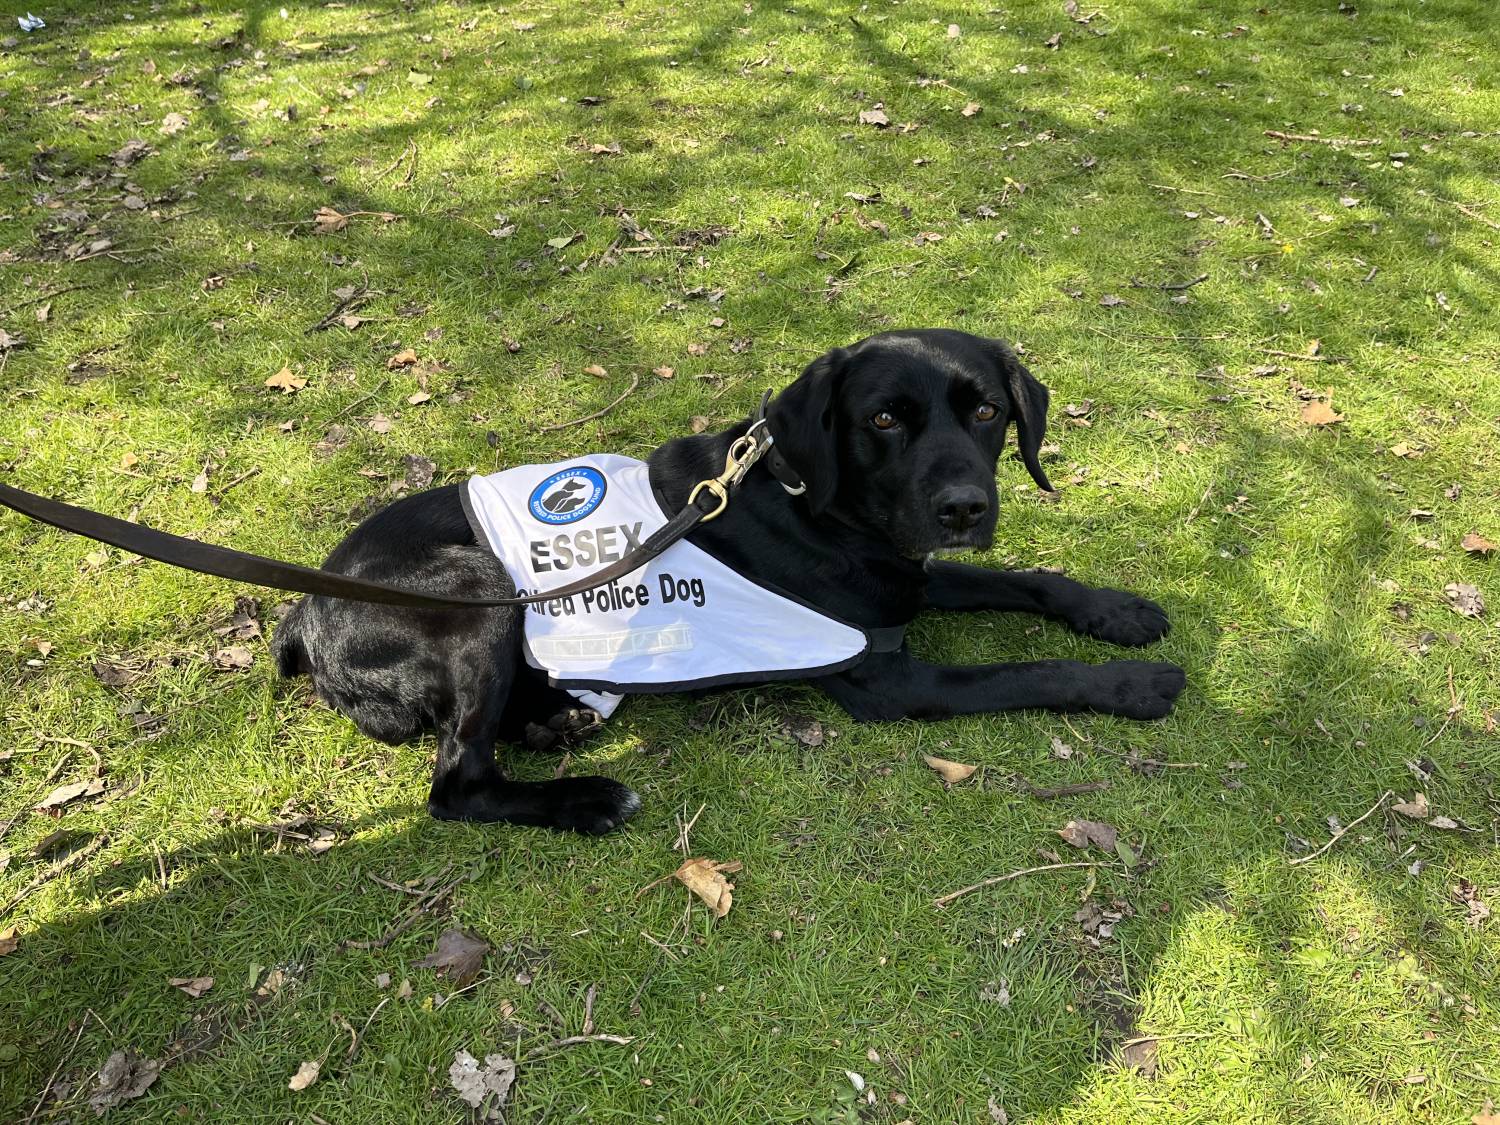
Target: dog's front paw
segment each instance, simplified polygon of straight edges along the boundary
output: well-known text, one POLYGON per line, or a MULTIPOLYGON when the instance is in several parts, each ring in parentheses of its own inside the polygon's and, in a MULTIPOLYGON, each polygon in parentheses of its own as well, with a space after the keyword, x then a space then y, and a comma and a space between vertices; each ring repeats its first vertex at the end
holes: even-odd
POLYGON ((1168 633, 1171 625, 1164 610, 1152 601, 1123 591, 1102 589, 1094 590, 1079 611, 1069 618, 1068 623, 1075 631, 1112 644, 1135 647, 1146 645, 1160 639, 1168 633))
POLYGON ((1134 661, 1114 661, 1097 667, 1098 678, 1095 683, 1092 704, 1094 709, 1131 719, 1148 720, 1160 718, 1169 713, 1175 700, 1186 686, 1185 672, 1175 664, 1134 661))
POLYGON ((594 835, 604 834, 623 824, 641 809, 641 798, 625 785, 606 777, 589 776, 566 779, 554 783, 559 789, 550 827, 594 835))

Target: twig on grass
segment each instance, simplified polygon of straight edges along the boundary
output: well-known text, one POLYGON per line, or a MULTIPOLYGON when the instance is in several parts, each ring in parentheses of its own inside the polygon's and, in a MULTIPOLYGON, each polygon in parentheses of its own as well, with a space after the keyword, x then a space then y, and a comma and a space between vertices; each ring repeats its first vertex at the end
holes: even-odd
POLYGON ((1462 213, 1486 226, 1496 230, 1500 230, 1500 224, 1486 217, 1463 203, 1453 200, 1444 200, 1454 206, 1462 213))
POLYGON ((1112 781, 1104 780, 1071 784, 1054 787, 1035 787, 1023 775, 1016 775, 1018 786, 1026 795, 1039 800, 1047 800, 1104 791, 1112 788, 1112 781))
POLYGON ((1113 864, 1102 862, 1068 862, 1027 868, 990 878, 933 900, 933 905, 938 908, 943 908, 958 898, 981 889, 1028 875, 1064 869, 1109 867, 1113 864))
POLYGON ((1296 141, 1301 142, 1320 143, 1336 147, 1346 146, 1357 147, 1366 147, 1382 144, 1380 139, 1365 139, 1334 137, 1324 137, 1306 134, 1295 134, 1274 130, 1265 130, 1263 135, 1286 142, 1296 141))
POLYGON ((1156 289, 1162 291, 1181 291, 1189 289, 1209 279, 1209 274, 1205 273, 1183 282, 1154 284, 1145 283, 1133 278, 1130 284, 1131 288, 1148 289, 1156 289))
POLYGON ((89 289, 94 286, 82 284, 65 287, 16 303, 0 311, 0 316, 4 316, 23 308, 49 300, 63 294, 89 289))
POLYGON ((381 1009, 389 1002, 390 997, 385 997, 379 1002, 365 1022, 358 1034, 354 1036, 348 1049, 346 1057, 348 1062, 352 1062, 355 1058, 361 1043, 372 1022, 381 1009))
POLYGON ((1292 859, 1288 862, 1290 866, 1296 866, 1309 862, 1325 853, 1346 836, 1359 824, 1367 819, 1383 806, 1388 799, 1393 795, 1392 791, 1386 790, 1373 806, 1353 822, 1336 834, 1326 843, 1316 851, 1306 856, 1292 859))
POLYGON ((381 393, 388 385, 391 377, 385 377, 375 389, 355 400, 339 411, 325 420, 323 425, 327 425, 347 415, 359 406, 381 393))
POLYGON ((1339 356, 1329 356, 1290 352, 1274 349, 1265 349, 1260 349, 1263 354, 1296 360, 1311 362, 1333 363, 1338 364, 1348 362, 1347 357, 1339 356))
POLYGON ((1170 185, 1152 183, 1147 186, 1156 189, 1177 193, 1201 196, 1211 196, 1216 193, 1206 191, 1182 188, 1170 185))
POLYGON ((101 835, 54 863, 35 877, 4 905, 0 907, 0 917, 5 916, 35 890, 59 875, 76 866, 106 845, 110 837, 101 835))
POLYGON ((594 1034, 595 1026, 593 1018, 593 1011, 598 989, 598 984, 590 984, 585 997, 585 1009, 582 1034, 587 1035, 594 1034))
POLYGON ((616 399, 601 409, 577 419, 557 424, 541 427, 539 432, 551 432, 587 422, 606 415, 633 393, 638 387, 640 380, 639 374, 633 376, 630 386, 616 399))
POLYGON ((74 1039, 68 1051, 60 1057, 56 1066, 50 1076, 36 1104, 28 1115, 20 1121, 19 1125, 26 1125, 37 1117, 53 1087, 57 1076, 64 1064, 76 1048, 84 1030, 87 1026, 89 1017, 98 1018, 91 1009, 86 1009, 74 1039))

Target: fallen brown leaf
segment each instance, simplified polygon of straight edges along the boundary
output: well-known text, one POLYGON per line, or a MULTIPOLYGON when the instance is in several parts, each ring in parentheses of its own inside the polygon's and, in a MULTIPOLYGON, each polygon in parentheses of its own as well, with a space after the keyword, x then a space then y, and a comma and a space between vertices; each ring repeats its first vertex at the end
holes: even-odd
POLYGON ((212 977, 197 977, 195 978, 169 978, 169 984, 179 989, 192 998, 196 999, 201 997, 212 988, 216 979, 212 977))
POLYGON ((96 1114, 101 1116, 110 1109, 126 1101, 141 1097, 157 1079, 162 1065, 157 1060, 143 1058, 132 1051, 118 1050, 111 1054, 99 1071, 97 1086, 89 1098, 89 1104, 96 1114))
POLYGON ((1091 845, 1107 852, 1115 852, 1118 838, 1117 828, 1107 823, 1084 820, 1070 820, 1063 828, 1058 830, 1058 835, 1075 848, 1086 849, 1091 845))
POLYGON ((1337 413, 1331 408, 1331 399, 1326 401, 1322 400, 1316 400, 1308 401, 1302 408, 1300 414, 1301 421, 1305 424, 1320 427, 1332 425, 1344 421, 1346 416, 1337 413))
POLYGON ((0 931, 0 957, 6 956, 16 951, 19 947, 18 928, 14 924, 0 931))
POLYGON ((97 796, 106 790, 106 782, 100 778, 94 778, 61 786, 55 789, 34 807, 39 811, 47 811, 60 808, 76 800, 97 796))
POLYGON ((1485 600, 1476 586, 1465 583, 1449 583, 1443 589, 1452 609, 1461 616, 1470 617, 1480 617, 1485 611, 1485 600))
POLYGON ((609 372, 604 367, 598 364, 591 364, 583 367, 583 373, 600 379, 607 378, 609 372))
POLYGON ((956 784, 969 778, 977 770, 977 766, 965 764, 930 755, 922 754, 923 761, 940 775, 947 784, 956 784))
POLYGON ((439 975, 447 977, 457 987, 462 987, 470 982, 477 976, 485 957, 492 949, 484 940, 459 929, 448 929, 441 934, 434 952, 413 963, 415 967, 430 967, 436 969, 439 975))
POLYGON ((330 207, 324 206, 318 208, 314 215, 315 233, 322 234, 332 233, 344 230, 348 224, 348 216, 330 207))
POLYGON ((1491 554, 1497 550, 1496 544, 1475 532, 1469 532, 1463 538, 1461 544, 1462 549, 1472 554, 1485 555, 1491 554))
POLYGON ((212 662, 216 668, 222 671, 237 671, 250 668, 254 662, 254 656, 250 649, 243 646, 236 645, 224 648, 215 652, 212 658, 212 662))
POLYGON ((322 1063, 316 1059, 303 1062, 288 1083, 288 1088, 294 1091, 300 1091, 309 1087, 317 1081, 322 1063))
POLYGON ((653 374, 662 379, 667 380, 674 378, 675 374, 675 369, 669 366, 664 365, 653 368, 653 374))
POLYGON ((265 380, 263 385, 268 388, 280 389, 284 394, 293 394, 306 386, 307 382, 306 378, 293 373, 288 366, 284 366, 280 371, 265 380))
POLYGON ((732 905, 734 885, 728 882, 723 875, 738 872, 744 866, 739 860, 717 863, 709 859, 695 858, 686 861, 672 874, 712 909, 716 918, 721 918, 727 915, 732 905))
POLYGON ((883 128, 889 126, 890 120, 881 107, 877 107, 871 110, 861 111, 858 115, 858 123, 883 128))
POLYGON ((1390 806, 1393 811, 1409 818, 1423 820, 1427 818, 1430 811, 1428 801, 1424 793, 1417 791, 1410 802, 1406 801, 1394 803, 1390 806))
POLYGON ((982 107, 980 103, 974 102, 969 102, 960 111, 962 116, 966 118, 970 118, 975 116, 982 112, 982 107))
POLYGON ((414 366, 418 361, 417 353, 412 348, 407 348, 400 351, 388 359, 387 364, 388 371, 414 366))

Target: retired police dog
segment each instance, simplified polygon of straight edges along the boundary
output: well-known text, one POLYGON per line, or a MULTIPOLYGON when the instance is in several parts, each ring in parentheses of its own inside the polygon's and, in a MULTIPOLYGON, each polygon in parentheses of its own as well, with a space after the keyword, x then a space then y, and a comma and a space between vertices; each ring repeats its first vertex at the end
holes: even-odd
MULTIPOLYGON (((879 652, 863 631, 901 627, 925 610, 1024 611, 1058 620, 1078 632, 1120 645, 1143 646, 1166 635, 1169 619, 1157 604, 1125 592, 1092 588, 1055 573, 993 571, 932 557, 936 551, 985 548, 992 540, 998 501, 995 470, 1008 426, 1014 423, 1022 458, 1039 486, 1050 489, 1038 459, 1049 395, 1003 342, 949 330, 911 330, 880 334, 821 356, 771 402, 765 419, 782 461, 775 475, 762 463, 751 470, 722 517, 702 525, 648 568, 579 598, 523 608, 416 610, 319 597, 303 598, 277 630, 274 645, 282 675, 311 674, 318 694, 371 737, 395 744, 434 728, 440 745, 428 803, 433 816, 604 833, 628 819, 641 805, 635 793, 612 779, 593 776, 527 783, 506 778, 496 762, 496 742, 516 741, 591 696, 532 665, 542 627, 578 630, 592 613, 622 613, 629 646, 633 615, 660 615, 634 660, 672 660, 667 636, 692 644, 692 613, 712 606, 717 582, 780 599, 713 630, 740 644, 797 651, 796 666, 858 720, 924 719, 1021 708, 1088 709, 1144 720, 1165 716, 1186 680, 1172 663, 1047 661, 948 667, 920 660, 901 643, 879 652), (810 614, 824 626, 775 637, 781 612, 810 614), (691 547, 694 578, 671 573, 675 550, 691 547)), ((533 471, 519 510, 476 525, 475 498, 485 478, 405 497, 367 519, 327 558, 325 569, 440 593, 490 598, 556 587, 622 555, 648 531, 631 518, 570 535, 569 523, 624 501, 629 481, 604 481, 611 460, 583 458, 544 481, 533 471), (497 526, 518 528, 525 542, 490 543, 497 526), (517 566, 533 571, 527 581, 512 580, 517 566)), ((657 521, 682 509, 695 483, 720 474, 729 447, 751 425, 748 419, 720 433, 677 438, 656 449, 632 479, 658 505, 657 521)), ((788 677, 786 668, 756 676, 753 670, 656 690, 788 677)), ((566 660, 593 643, 564 632, 553 639, 566 660)))

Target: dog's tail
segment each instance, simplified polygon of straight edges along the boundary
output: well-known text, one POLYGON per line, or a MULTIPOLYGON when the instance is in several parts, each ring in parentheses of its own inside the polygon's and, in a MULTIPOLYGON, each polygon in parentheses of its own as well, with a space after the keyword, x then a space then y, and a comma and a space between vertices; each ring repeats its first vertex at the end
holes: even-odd
POLYGON ((276 628, 271 644, 271 649, 276 661, 279 674, 284 678, 290 678, 311 672, 312 668, 303 642, 301 617, 306 605, 306 601, 298 601, 276 628))

